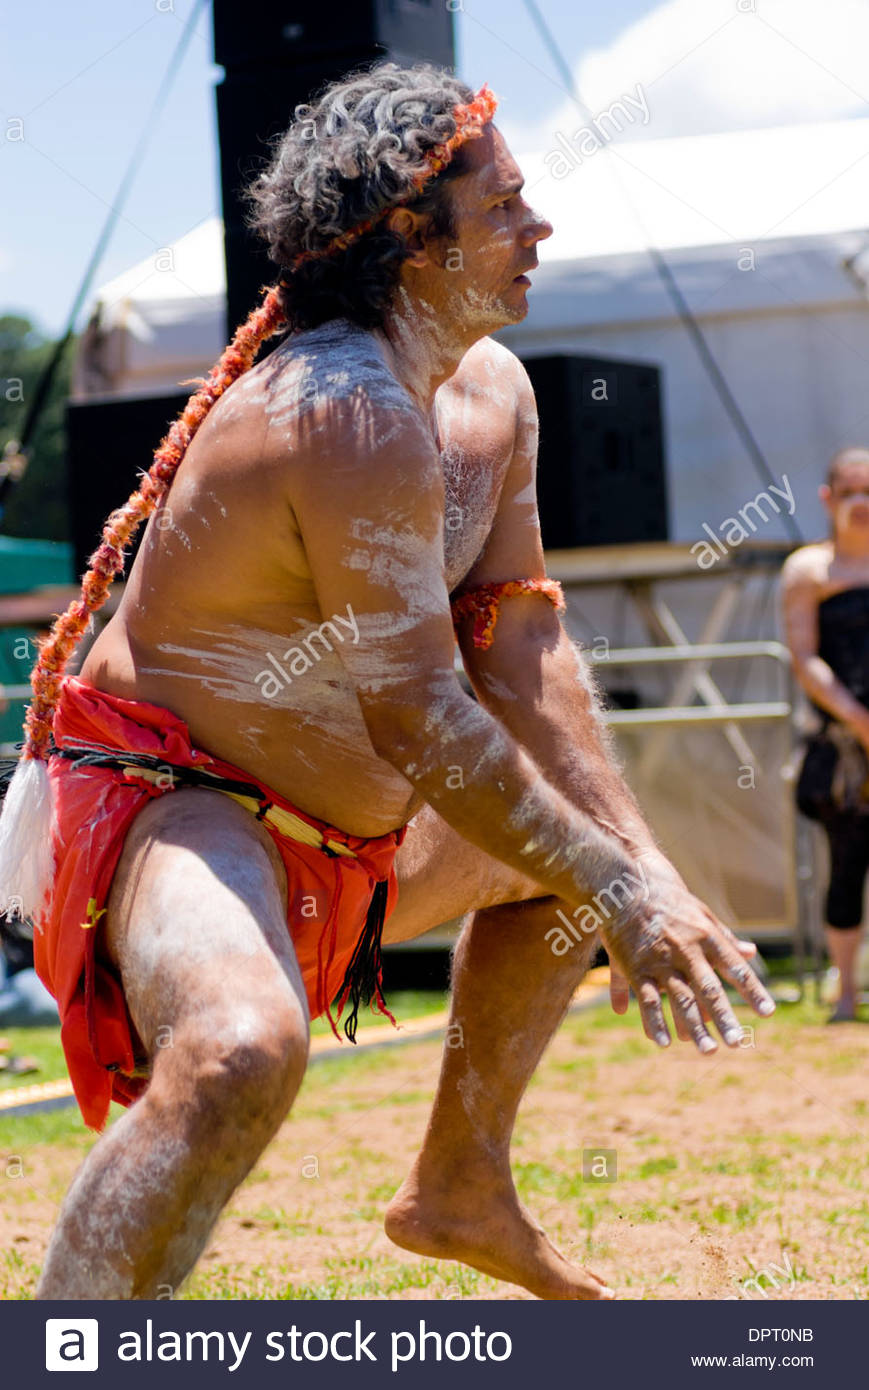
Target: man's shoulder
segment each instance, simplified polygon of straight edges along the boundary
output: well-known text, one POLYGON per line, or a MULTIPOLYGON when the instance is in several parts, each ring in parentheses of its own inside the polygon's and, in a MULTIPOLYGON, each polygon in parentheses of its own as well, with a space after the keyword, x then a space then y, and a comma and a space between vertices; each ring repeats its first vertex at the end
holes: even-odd
POLYGON ((476 386, 497 386, 502 390, 506 387, 518 401, 528 398, 533 399, 533 393, 527 371, 518 357, 505 345, 490 337, 484 337, 472 345, 463 356, 456 371, 446 384, 451 389, 459 390, 476 386))
POLYGON ((382 346, 374 333, 346 320, 333 320, 295 336, 285 344, 286 370, 298 378, 298 389, 302 402, 308 407, 345 401, 368 402, 375 407, 382 404, 413 406, 412 397, 387 364, 382 346))
POLYGON ((373 334, 343 321, 332 321, 316 329, 300 333, 283 345, 283 360, 278 363, 279 377, 272 382, 267 410, 273 426, 277 426, 277 443, 302 464, 310 457, 323 461, 331 453, 352 446, 354 453, 368 453, 372 444, 418 432, 422 417, 418 405, 388 365, 381 346, 373 334))

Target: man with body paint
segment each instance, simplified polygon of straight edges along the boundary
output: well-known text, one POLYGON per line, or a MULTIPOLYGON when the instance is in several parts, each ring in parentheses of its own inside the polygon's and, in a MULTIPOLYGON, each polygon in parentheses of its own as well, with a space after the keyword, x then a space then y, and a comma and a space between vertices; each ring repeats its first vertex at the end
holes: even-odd
MULTIPOLYGON (((31 719, 32 759, 55 705, 52 782, 93 798, 90 831, 126 815, 111 882, 99 881, 73 924, 87 950, 84 993, 66 1011, 71 1060, 115 1066, 115 1098, 137 1100, 91 1150, 65 1199, 38 1290, 42 1298, 152 1298, 179 1285, 197 1260, 219 1213, 287 1115, 307 1067, 309 1014, 328 1009, 342 978, 329 975, 330 953, 351 953, 341 997, 379 998, 379 942, 403 941, 453 917, 467 917, 454 955, 451 1027, 422 1153, 386 1212, 386 1230, 396 1244, 429 1257, 456 1259, 547 1299, 612 1298, 604 1279, 562 1257, 517 1200, 508 1149, 520 1097, 602 937, 613 965, 612 1006, 624 1013, 633 986, 647 1036, 662 1047, 671 1041, 661 1002, 668 995, 677 1036, 713 1053, 710 1021, 733 1048, 743 1036, 716 971, 763 1015, 774 1006, 746 962, 753 952, 694 897, 656 845, 614 763, 587 671, 557 618, 558 588, 546 579, 535 499, 536 408, 525 369, 490 333, 524 318, 537 245, 552 229, 522 198, 522 175, 491 118, 495 100, 437 68, 377 65, 329 88, 297 115, 251 189, 252 217, 283 277, 255 319, 258 342, 284 317, 293 328, 274 351, 230 386, 170 461, 162 453, 140 491, 155 511, 117 612, 59 695, 45 676, 59 648, 46 648, 31 719), (365 919, 346 884, 370 845, 389 848, 365 890, 380 906, 365 919), (302 660, 306 639, 340 613, 353 628, 302 660), (454 625, 476 700, 464 691, 454 667, 454 625), (264 690, 270 654, 290 677, 264 690), (553 930, 572 937, 571 949, 553 950, 553 930), (126 1014, 102 1008, 116 987, 126 1014), (89 1055, 96 1028, 103 1059, 89 1055), (589 902, 608 906, 589 923, 589 902)), ((118 530, 110 530, 91 573, 111 569, 118 530)))

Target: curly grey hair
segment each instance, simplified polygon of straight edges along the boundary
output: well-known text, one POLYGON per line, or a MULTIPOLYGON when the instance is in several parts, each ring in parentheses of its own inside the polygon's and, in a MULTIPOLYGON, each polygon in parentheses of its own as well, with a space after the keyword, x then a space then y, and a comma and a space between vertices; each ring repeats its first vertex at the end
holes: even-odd
MULTIPOLYGON (((424 62, 405 67, 389 60, 362 67, 324 88, 312 102, 296 106, 292 125, 272 140, 268 166, 243 190, 246 225, 265 241, 271 260, 283 270, 282 304, 293 330, 312 328, 334 317, 346 317, 367 328, 380 327, 399 280, 401 265, 408 253, 404 238, 381 223, 340 252, 287 269, 298 252, 320 249, 354 225, 374 218, 407 197, 428 149, 449 139, 456 129, 452 106, 473 100, 473 90, 445 69, 424 62)), ((434 238, 454 238, 457 233, 447 185, 466 170, 460 147, 449 164, 404 206, 429 218, 427 234, 434 238)))

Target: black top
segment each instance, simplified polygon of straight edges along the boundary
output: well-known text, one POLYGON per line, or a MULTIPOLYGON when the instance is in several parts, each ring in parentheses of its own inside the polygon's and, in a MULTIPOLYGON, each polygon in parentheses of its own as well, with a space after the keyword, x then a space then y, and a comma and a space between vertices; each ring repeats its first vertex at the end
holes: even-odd
MULTIPOLYGON (((818 653, 842 683, 863 703, 869 706, 869 584, 847 589, 834 594, 821 601, 818 606, 819 640, 818 653)), ((829 714, 815 706, 827 724, 831 718, 829 714)))

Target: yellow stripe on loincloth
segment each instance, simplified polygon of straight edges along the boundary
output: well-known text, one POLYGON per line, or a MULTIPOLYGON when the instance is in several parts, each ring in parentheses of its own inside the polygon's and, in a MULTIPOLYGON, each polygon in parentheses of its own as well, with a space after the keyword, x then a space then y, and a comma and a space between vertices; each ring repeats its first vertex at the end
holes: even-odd
MULTIPOLYGON (((325 846, 338 855, 356 858, 355 852, 339 842, 325 838, 319 830, 283 808, 272 805, 261 819, 270 823, 283 835, 300 843, 319 848, 325 846)), ((256 799, 227 791, 223 792, 256 815, 260 808, 256 799)))
POLYGON ((105 913, 107 909, 104 908, 97 911, 97 900, 94 898, 90 898, 87 907, 87 920, 81 923, 82 929, 90 929, 94 927, 99 920, 105 913))
MULTIPOLYGON (((272 804, 264 814, 260 816, 261 804, 257 798, 234 792, 216 785, 215 790, 229 796, 259 819, 269 822, 283 835, 297 842, 318 848, 326 848, 336 855, 357 858, 354 851, 342 843, 325 837, 320 830, 283 808, 272 804)), ((166 784, 167 777, 174 783, 170 767, 165 765, 158 769, 153 769, 128 763, 123 769, 125 777, 138 778, 154 784, 166 784)), ((206 769, 199 769, 207 775, 216 775, 207 773, 206 769)))

